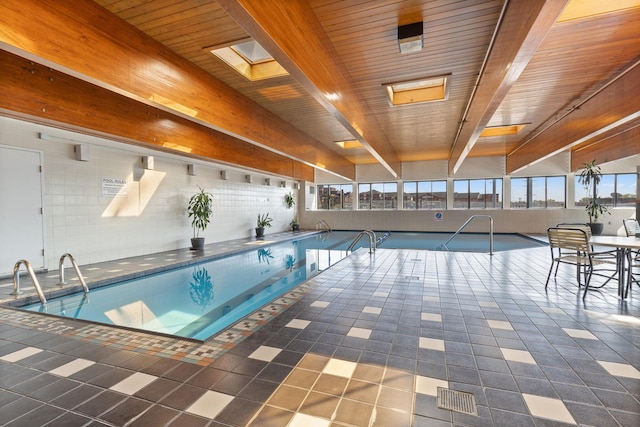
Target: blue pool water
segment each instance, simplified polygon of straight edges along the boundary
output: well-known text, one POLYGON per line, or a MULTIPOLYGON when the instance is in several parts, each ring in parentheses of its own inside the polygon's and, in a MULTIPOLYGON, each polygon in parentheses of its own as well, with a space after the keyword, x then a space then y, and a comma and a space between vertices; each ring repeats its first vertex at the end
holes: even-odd
MULTIPOLYGON (((357 233, 352 231, 339 231, 261 247, 238 254, 92 290, 86 295, 82 293, 49 300, 46 306, 38 303, 21 308, 29 310, 190 338, 203 340, 219 332, 347 256, 346 250, 357 233)), ((380 243, 380 248, 434 249, 449 237, 451 233, 403 233, 393 232, 380 243)), ((447 245, 450 250, 465 250, 488 251, 488 235, 463 234, 447 245)), ((495 235, 494 250, 507 250, 543 245, 543 243, 517 235, 495 235)), ((369 247, 368 239, 362 238, 358 247, 369 247)), ((380 238, 386 237, 384 233, 377 233, 380 238)))

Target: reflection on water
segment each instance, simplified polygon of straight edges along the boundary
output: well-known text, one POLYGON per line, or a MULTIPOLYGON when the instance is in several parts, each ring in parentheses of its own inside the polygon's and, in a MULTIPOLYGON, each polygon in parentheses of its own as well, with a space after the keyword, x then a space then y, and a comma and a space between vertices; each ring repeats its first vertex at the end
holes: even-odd
POLYGON ((214 296, 213 290, 214 286, 209 273, 203 266, 196 266, 192 274, 192 280, 190 283, 189 293, 191 300, 203 310, 213 302, 214 296))

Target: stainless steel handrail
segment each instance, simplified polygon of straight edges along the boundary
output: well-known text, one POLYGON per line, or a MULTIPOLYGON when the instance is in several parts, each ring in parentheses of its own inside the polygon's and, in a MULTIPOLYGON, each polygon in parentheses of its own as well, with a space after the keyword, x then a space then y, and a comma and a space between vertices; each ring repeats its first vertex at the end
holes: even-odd
POLYGON ((445 242, 439 246, 440 249, 445 248, 443 249, 450 250, 447 246, 448 243, 453 240, 456 236, 460 234, 463 229, 476 218, 489 218, 490 229, 489 236, 490 242, 490 247, 489 254, 493 256, 493 243, 494 239, 493 228, 494 230, 493 223, 493 218, 488 215, 473 215, 445 242))
POLYGON ((366 234, 369 238, 369 253, 375 252, 377 239, 375 232, 371 230, 364 230, 357 235, 347 249, 347 252, 352 251, 352 250, 360 239, 366 234))
POLYGON ((331 232, 333 231, 331 227, 329 225, 325 220, 321 220, 316 223, 316 229, 323 228, 328 231, 331 232))
POLYGON ((85 293, 88 293, 89 291, 88 287, 80 271, 79 267, 74 258, 70 253, 65 253, 60 257, 59 264, 59 281, 58 286, 62 286, 68 284, 65 280, 64 267, 64 261, 67 256, 72 264, 78 277, 81 284, 85 293))
POLYGON ((23 293, 20 289, 19 273, 20 265, 24 264, 26 268, 28 273, 31 278, 35 288, 38 296, 42 304, 46 304, 46 299, 44 295, 37 279, 34 271, 28 261, 23 259, 18 261, 14 266, 13 279, 14 286, 11 295, 19 295, 23 293))

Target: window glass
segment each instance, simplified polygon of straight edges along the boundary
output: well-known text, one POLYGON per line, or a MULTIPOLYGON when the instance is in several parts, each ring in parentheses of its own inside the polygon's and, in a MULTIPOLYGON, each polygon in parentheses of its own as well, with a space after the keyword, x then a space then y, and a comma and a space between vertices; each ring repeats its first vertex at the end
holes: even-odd
POLYGON ((531 184, 531 203, 529 206, 533 208, 545 208, 546 204, 546 181, 545 177, 536 177, 530 178, 531 184))
POLYGON ((360 209, 371 209, 371 184, 359 184, 358 187, 359 206, 357 207, 360 209))
POLYGON ((403 209, 409 210, 412 209, 416 209, 418 205, 418 194, 417 190, 418 184, 417 182, 403 182, 403 209))
POLYGON ((555 177, 547 177, 546 181, 547 203, 546 208, 566 208, 566 176, 557 176, 555 177))
POLYGON ((383 184, 384 202, 383 209, 397 209, 398 205, 398 201, 397 182, 383 184))
MULTIPOLYGON (((597 192, 600 203, 607 205, 609 207, 635 206, 635 202, 637 198, 637 183, 638 175, 634 173, 630 174, 609 174, 603 175, 598 186, 597 192)), ((575 177, 575 204, 577 207, 586 205, 588 199, 591 195, 586 194, 584 187, 579 182, 579 176, 575 177)))
POLYGON ((469 206, 469 180, 454 180, 454 209, 467 209, 469 206))
POLYGON ((615 206, 620 206, 633 207, 636 205, 637 193, 637 174, 617 174, 616 189, 616 201, 615 206))
POLYGON ((510 208, 528 208, 527 198, 528 192, 527 188, 528 182, 528 178, 511 178, 511 195, 510 208))

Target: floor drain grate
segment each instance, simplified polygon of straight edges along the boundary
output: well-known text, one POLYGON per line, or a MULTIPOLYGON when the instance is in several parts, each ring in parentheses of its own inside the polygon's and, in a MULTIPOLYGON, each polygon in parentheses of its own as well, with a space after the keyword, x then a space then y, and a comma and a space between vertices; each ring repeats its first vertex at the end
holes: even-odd
POLYGON ((438 387, 437 390, 437 404, 438 408, 459 412, 472 415, 478 415, 476 403, 474 394, 470 393, 452 390, 446 388, 438 387))
POLYGON ((420 280, 420 277, 418 276, 405 276, 405 279, 410 280, 420 280))

